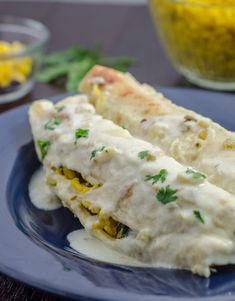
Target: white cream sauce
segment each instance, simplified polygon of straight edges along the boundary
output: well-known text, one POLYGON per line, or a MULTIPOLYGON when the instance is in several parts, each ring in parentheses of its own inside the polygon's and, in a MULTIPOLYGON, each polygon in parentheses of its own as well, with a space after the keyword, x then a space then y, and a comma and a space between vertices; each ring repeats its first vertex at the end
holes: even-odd
POLYGON ((39 168, 33 175, 30 181, 29 188, 29 193, 30 199, 34 206, 38 208, 38 209, 49 210, 53 210, 61 207, 62 205, 60 201, 57 197, 50 189, 46 183, 46 177, 43 168, 39 168))
POLYGON ((151 267, 154 265, 141 262, 134 258, 126 255, 106 246, 102 241, 92 236, 84 229, 80 229, 72 232, 67 235, 68 240, 71 248, 80 253, 88 257, 101 261, 111 263, 132 266, 147 267, 151 267))
MULTIPOLYGON (((63 113, 67 118, 53 131, 47 131, 44 126, 57 112, 50 102, 42 101, 33 105, 30 110, 30 120, 33 131, 34 139, 46 139, 51 143, 47 154, 43 161, 47 174, 52 176, 56 183, 55 192, 63 202, 80 220, 84 227, 102 240, 109 246, 126 254, 146 262, 153 262, 162 266, 166 264, 184 268, 189 268, 195 273, 208 277, 210 273, 210 263, 235 263, 235 257, 235 199, 232 195, 209 183, 205 179, 198 181, 190 178, 187 174, 187 167, 179 164, 174 159, 164 155, 161 150, 146 142, 134 138, 127 131, 95 114, 93 107, 89 105, 84 97, 71 97, 59 104, 67 105, 63 113), (129 235, 122 239, 111 239, 100 232, 96 232, 94 226, 100 225, 100 215, 89 215, 83 212, 80 205, 81 200, 88 200, 92 207, 100 208, 102 215, 107 215, 127 226, 131 229, 129 235), (83 194, 72 188, 69 180, 53 171, 50 166, 60 167, 61 165, 81 173, 84 178, 92 177, 102 185, 83 194), (164 168, 167 172, 167 177, 162 181, 153 182, 144 180, 147 175, 158 175, 164 168), (147 149, 156 159, 151 161, 139 158, 138 153, 147 149), (86 129, 89 134, 77 140, 75 134, 78 129, 86 129), (96 153, 95 160, 91 160, 92 151, 105 145, 106 151, 96 153)), ((39 157, 41 157, 39 148, 37 147, 39 157)))

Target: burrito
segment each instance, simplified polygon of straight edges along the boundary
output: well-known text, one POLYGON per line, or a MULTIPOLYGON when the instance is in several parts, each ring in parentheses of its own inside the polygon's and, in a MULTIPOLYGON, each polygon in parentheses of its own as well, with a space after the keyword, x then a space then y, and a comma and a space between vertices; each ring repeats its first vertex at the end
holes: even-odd
POLYGON ((80 85, 80 91, 88 95, 91 103, 95 105, 97 112, 106 118, 128 129, 133 136, 143 139, 161 148, 167 155, 171 156, 179 162, 193 167, 200 170, 206 174, 210 182, 235 195, 235 134, 225 129, 215 122, 196 113, 174 104, 152 88, 145 84, 141 85, 129 74, 123 74, 112 69, 100 66, 95 66, 86 76, 80 85))
POLYGON ((47 100, 36 101, 30 106, 29 115, 36 151, 45 171, 47 185, 60 199, 64 207, 68 208, 80 221, 86 230, 112 248, 127 255, 156 266, 190 269, 195 273, 208 277, 211 265, 223 265, 235 262, 235 198, 229 193, 208 182, 205 174, 190 167, 182 165, 172 158, 168 156, 159 148, 147 142, 134 137, 125 129, 98 115, 86 96, 81 95, 67 98, 55 105, 47 100))

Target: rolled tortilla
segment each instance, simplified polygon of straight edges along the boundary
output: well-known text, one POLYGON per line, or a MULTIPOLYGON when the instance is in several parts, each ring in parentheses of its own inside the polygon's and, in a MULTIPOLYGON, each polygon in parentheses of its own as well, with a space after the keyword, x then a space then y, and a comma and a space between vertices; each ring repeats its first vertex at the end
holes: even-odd
POLYGON ((30 106, 29 114, 36 150, 46 172, 47 182, 53 191, 62 201, 63 205, 71 210, 80 220, 88 232, 94 235, 111 247, 145 262, 151 263, 155 266, 163 266, 190 269, 195 273, 205 276, 210 276, 210 268, 211 264, 222 265, 235 262, 235 198, 227 192, 209 183, 203 174, 182 165, 162 152, 159 148, 149 143, 131 136, 128 131, 95 113, 94 107, 88 103, 87 96, 74 96, 66 99, 56 105, 46 100, 37 101, 30 106))
POLYGON ((142 85, 138 82, 129 74, 123 74, 112 69, 100 66, 95 66, 86 76, 80 85, 80 91, 88 95, 91 101, 95 106, 97 112, 106 118, 111 120, 117 124, 125 126, 130 132, 134 136, 145 140, 159 147, 170 156, 171 156, 181 163, 192 166, 202 171, 207 175, 210 182, 226 190, 235 195, 235 134, 225 129, 215 122, 196 113, 174 104, 152 88, 144 84, 142 85))

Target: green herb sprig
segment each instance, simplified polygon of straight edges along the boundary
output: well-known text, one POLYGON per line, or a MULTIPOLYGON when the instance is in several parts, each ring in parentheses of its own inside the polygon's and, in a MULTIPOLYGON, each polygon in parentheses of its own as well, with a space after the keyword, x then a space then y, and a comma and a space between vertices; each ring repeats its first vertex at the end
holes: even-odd
POLYGON ((189 168, 186 170, 186 174, 192 175, 192 178, 195 179, 205 179, 206 177, 207 176, 202 173, 198 171, 194 171, 194 170, 189 168))
POLYGON ((198 210, 194 210, 193 212, 195 217, 203 224, 205 224, 205 221, 200 211, 198 210))
POLYGON ((57 126, 61 124, 61 118, 59 117, 55 117, 53 118, 47 122, 44 126, 45 129, 50 130, 54 130, 57 126))
POLYGON ((78 128, 77 130, 76 128, 75 135, 75 145, 77 141, 77 140, 81 138, 87 138, 89 134, 89 130, 88 129, 78 128))
POLYGON ((159 173, 155 175, 146 175, 145 180, 146 181, 152 181, 152 184, 154 184, 158 182, 159 180, 162 184, 165 181, 168 174, 167 170, 165 169, 161 169, 159 173))
POLYGON ((51 144, 51 142, 50 141, 45 139, 43 140, 40 139, 36 141, 36 143, 39 148, 41 155, 41 159, 43 160, 46 156, 48 152, 49 148, 51 144))
POLYGON ((146 158, 148 156, 149 152, 148 150, 143 150, 145 151, 142 151, 138 153, 138 157, 142 160, 146 158))
POLYGON ((127 71, 129 67, 130 67, 136 63, 135 59, 127 57, 104 57, 102 54, 102 48, 100 44, 98 44, 92 49, 88 49, 84 47, 79 46, 75 46, 59 52, 55 52, 44 57, 41 62, 42 67, 36 75, 36 80, 45 83, 50 83, 61 86, 71 93, 77 92, 78 86, 80 82, 88 71, 95 65, 98 64, 110 67, 123 72, 127 71))
POLYGON ((177 190, 172 188, 168 185, 167 187, 164 187, 160 189, 156 196, 157 200, 163 204, 165 205, 171 202, 176 201, 177 197, 178 198, 176 194, 177 192, 177 190))
POLYGON ((95 149, 91 152, 90 161, 91 159, 92 161, 93 157, 94 159, 97 153, 98 152, 102 152, 105 148, 105 146, 102 146, 102 147, 95 149))

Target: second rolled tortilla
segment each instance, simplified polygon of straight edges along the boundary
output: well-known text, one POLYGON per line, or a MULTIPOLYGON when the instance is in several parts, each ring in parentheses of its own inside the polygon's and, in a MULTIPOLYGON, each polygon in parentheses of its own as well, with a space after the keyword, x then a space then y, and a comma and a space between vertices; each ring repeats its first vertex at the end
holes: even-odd
POLYGON ((144 84, 142 85, 134 79, 131 75, 118 72, 112 69, 100 66, 95 66, 85 77, 80 86, 80 91, 85 94, 89 95, 91 101, 95 106, 98 113, 120 125, 128 129, 132 135, 150 142, 158 146, 171 156, 181 163, 192 166, 202 171, 208 175, 208 180, 213 183, 235 195, 235 134, 225 129, 210 119, 202 116, 194 112, 174 104, 152 88, 144 84))

